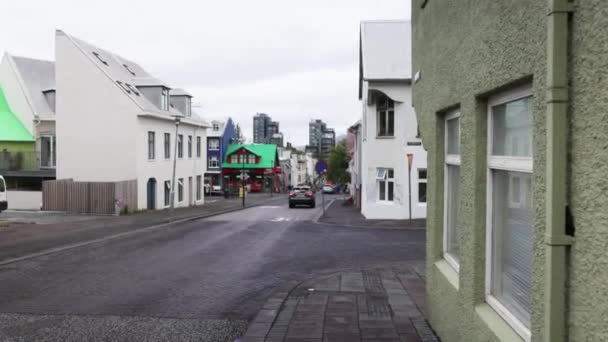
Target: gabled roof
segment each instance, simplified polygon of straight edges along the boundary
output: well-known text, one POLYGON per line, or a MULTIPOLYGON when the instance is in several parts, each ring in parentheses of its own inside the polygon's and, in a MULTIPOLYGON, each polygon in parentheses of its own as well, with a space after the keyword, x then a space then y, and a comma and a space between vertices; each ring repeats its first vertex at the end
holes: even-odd
POLYGON ((33 137, 26 128, 11 110, 7 102, 1 87, 0 88, 0 128, 0 141, 25 142, 35 142, 33 137))
POLYGON ((226 158, 223 162, 222 168, 273 168, 275 165, 277 157, 277 146, 273 144, 230 144, 227 149, 226 154, 226 158), (236 164, 229 163, 230 156, 241 149, 245 149, 251 153, 260 157, 260 160, 258 164, 248 164, 234 163, 236 164))
POLYGON ((409 21, 395 20, 384 20, 382 21, 362 21, 360 28, 360 81, 365 80, 410 80, 412 72, 411 69, 411 24, 409 21))
POLYGON ((17 74, 17 78, 23 87, 23 89, 34 114, 40 116, 49 116, 53 115, 55 111, 50 106, 45 97, 43 92, 55 89, 55 63, 51 61, 41 60, 23 57, 14 56, 7 54, 7 58, 9 58, 10 63, 17 74))
MULTIPOLYGON (((136 63, 116 54, 93 45, 68 34, 60 30, 56 30, 56 36, 65 36, 90 60, 111 80, 119 86, 116 82, 120 82, 134 86, 143 86, 162 87, 170 89, 170 87, 160 80, 149 74, 146 70, 136 63)), ((128 91, 121 87, 126 96, 130 97, 144 112, 156 115, 167 115, 176 116, 183 115, 177 110, 169 106, 168 112, 161 109, 147 99, 144 95, 139 92, 128 91)), ((193 114, 192 118, 200 121, 199 116, 193 114)))
POLYGON ((192 95, 185 90, 180 88, 170 89, 170 95, 173 96, 184 96, 193 97, 192 95))

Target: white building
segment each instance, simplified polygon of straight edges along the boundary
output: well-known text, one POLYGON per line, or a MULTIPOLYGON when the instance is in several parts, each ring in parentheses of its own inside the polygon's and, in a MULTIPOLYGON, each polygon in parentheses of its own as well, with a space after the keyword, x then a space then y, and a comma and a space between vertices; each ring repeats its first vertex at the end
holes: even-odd
POLYGON ((57 179, 72 179, 76 181, 112 181, 137 180, 138 209, 161 209, 169 206, 173 159, 176 152, 176 117, 182 117, 178 133, 175 202, 178 207, 203 203, 203 175, 206 170, 206 123, 193 113, 191 107, 191 96, 179 89, 172 90, 165 84, 148 73, 136 63, 71 36, 61 31, 56 31, 56 100, 57 166, 57 179))
POLYGON ((351 178, 349 191, 354 200, 354 204, 359 208, 361 207, 361 159, 362 143, 361 120, 359 120, 348 129, 347 138, 347 146, 350 158, 348 169, 351 178))
POLYGON ((409 204, 411 198, 411 214, 413 218, 426 218, 426 173, 427 157, 417 133, 417 122, 411 99, 411 24, 406 21, 367 21, 361 23, 361 29, 359 96, 362 102, 363 113, 361 123, 361 200, 362 214, 369 219, 405 219, 410 217, 409 204), (408 154, 412 154, 413 158, 411 169, 411 189, 408 180, 408 154))

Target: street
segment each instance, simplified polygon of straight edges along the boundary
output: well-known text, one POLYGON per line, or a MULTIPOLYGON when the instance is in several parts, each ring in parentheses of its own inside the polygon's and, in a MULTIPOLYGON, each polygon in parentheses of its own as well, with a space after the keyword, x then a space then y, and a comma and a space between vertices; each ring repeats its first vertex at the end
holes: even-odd
POLYGON ((338 271, 423 260, 425 235, 422 230, 368 229, 315 224, 313 220, 321 214, 320 198, 316 209, 302 208, 289 209, 287 204, 262 206, 189 222, 18 262, 0 267, 0 341, 156 340, 231 341, 242 335, 249 321, 276 287, 291 281, 302 281, 312 276, 338 271))

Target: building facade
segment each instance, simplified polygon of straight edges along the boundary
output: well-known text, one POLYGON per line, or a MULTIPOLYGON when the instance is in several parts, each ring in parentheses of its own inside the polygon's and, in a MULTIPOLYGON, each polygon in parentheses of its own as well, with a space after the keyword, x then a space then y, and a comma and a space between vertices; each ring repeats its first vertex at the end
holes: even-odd
POLYGON ((279 186, 279 179, 278 175, 279 159, 276 145, 268 144, 230 144, 227 149, 225 159, 222 165, 222 174, 224 178, 225 186, 233 191, 239 188, 243 183, 242 176, 245 175, 245 183, 249 191, 254 192, 271 191, 277 191, 279 186))
POLYGON ((162 209, 170 206, 171 192, 175 192, 175 206, 203 204, 203 177, 206 167, 206 129, 208 125, 192 112, 190 95, 179 89, 172 89, 148 73, 136 63, 71 36, 62 31, 56 31, 56 71, 56 133, 60 138, 57 142, 57 178, 77 181, 110 182, 137 180, 137 209, 162 209), (177 158, 175 184, 172 183, 173 158, 177 158))
POLYGON ((273 121, 269 115, 264 113, 257 113, 253 119, 253 142, 257 144, 274 144, 278 146, 282 146, 283 142, 283 136, 279 129, 279 122, 273 121), (280 145, 276 143, 280 141, 280 145))
POLYGON ((306 147, 306 152, 311 153, 314 158, 321 160, 328 160, 330 152, 335 148, 336 142, 336 137, 334 129, 327 127, 326 123, 319 119, 315 119, 309 121, 309 143, 306 147))
POLYGON ((205 184, 212 186, 223 186, 222 167, 222 163, 225 158, 225 154, 229 144, 236 142, 236 135, 235 126, 231 118, 224 122, 215 120, 210 122, 211 127, 208 131, 207 136, 207 170, 205 174, 205 184))
POLYGON ((608 58, 608 4, 603 1, 506 1, 502 2, 413 0, 413 98, 424 144, 429 151, 429 188, 426 271, 429 320, 443 341, 602 341, 608 338, 606 318, 608 282, 606 246, 608 242, 606 208, 606 176, 608 168, 606 105, 608 97, 608 77, 604 77, 608 58))
POLYGON ((411 30, 410 23, 405 21, 366 21, 361 23, 361 51, 359 87, 363 110, 360 129, 361 139, 361 212, 367 219, 393 219, 426 218, 426 178, 427 170, 426 153, 417 134, 417 120, 411 100, 411 45, 411 30))
POLYGON ((56 153, 55 112, 55 62, 15 56, 6 53, 3 57, 0 66, 0 83, 6 107, 29 133, 32 144, 26 144, 22 143, 9 146, 5 144, 0 150, 3 154, 4 163, 0 162, 0 171, 6 179, 10 189, 41 190, 43 180, 50 180, 55 179, 57 162, 56 153))
POLYGON ((350 175, 350 193, 353 198, 354 205, 359 208, 361 208, 361 189, 362 185, 361 176, 362 143, 361 119, 348 129, 347 138, 347 149, 350 158, 349 162, 348 171, 350 175))

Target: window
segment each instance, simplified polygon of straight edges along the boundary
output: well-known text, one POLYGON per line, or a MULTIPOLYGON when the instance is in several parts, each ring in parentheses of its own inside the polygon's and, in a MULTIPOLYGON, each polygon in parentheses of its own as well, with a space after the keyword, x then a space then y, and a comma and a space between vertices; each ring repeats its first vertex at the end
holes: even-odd
POLYGON ((108 64, 97 52, 93 51, 92 54, 102 63, 107 66, 108 66, 108 64))
POLYGON ((208 163, 208 167, 211 168, 217 168, 219 167, 219 163, 218 158, 217 156, 211 156, 209 159, 208 163))
POLYGON ((233 154, 232 156, 231 154, 231 159, 230 163, 235 164, 238 162, 238 156, 233 154))
POLYGON ((161 91, 161 109, 167 111, 169 110, 168 91, 165 87, 161 91))
POLYGON ((246 161, 246 155, 244 154, 240 154, 239 157, 239 164, 244 164, 246 161))
POLYGON ((131 75, 136 76, 136 74, 131 70, 130 70, 128 65, 124 64, 123 65, 123 66, 131 75))
POLYGON ((378 184, 379 194, 379 201, 393 201, 394 195, 394 170, 385 168, 378 168, 377 173, 378 184))
POLYGON ((148 131, 148 159, 150 160, 154 160, 155 158, 155 132, 148 131))
POLYGON ((185 102, 185 107, 186 115, 187 117, 191 117, 191 99, 188 97, 186 97, 185 102))
POLYGON ((170 133, 164 133, 164 158, 166 159, 170 159, 170 141, 171 137, 170 133))
POLYGON ((183 136, 184 135, 180 134, 178 136, 178 158, 183 158, 183 136))
POLYGON ((249 164, 253 164, 257 163, 255 161, 255 158, 256 160, 255 155, 251 154, 248 157, 248 162, 249 164))
POLYGON ((184 197, 184 189, 183 178, 179 178, 178 181, 178 202, 182 202, 184 197))
POLYGON ((389 137, 394 136, 394 101, 383 95, 379 97, 377 103, 377 135, 380 137, 389 137))
POLYGON ((166 206, 170 206, 170 200, 171 186, 171 182, 169 181, 165 181, 164 184, 164 205, 166 206))
POLYGON ((40 137, 40 147, 41 151, 40 160, 41 168, 56 168, 56 136, 50 135, 44 135, 40 137))
POLYGON ((201 138, 202 137, 198 136, 196 138, 196 153, 198 158, 202 157, 201 156, 201 138))
POLYGON ((116 81, 118 85, 122 87, 121 88, 129 94, 131 93, 131 89, 124 83, 120 81, 116 81))
POLYGON ((197 175, 196 178, 196 200, 201 200, 202 192, 202 177, 201 175, 197 175))
POLYGON ((427 201, 426 193, 427 189, 427 170, 425 169, 418 169, 418 202, 421 203, 426 203, 427 201))
POLYGON ((215 131, 219 131, 219 123, 215 122, 212 125, 212 130, 215 131))
POLYGON ((192 158, 192 146, 193 140, 192 142, 192 137, 190 134, 188 137, 188 158, 192 158))
POLYGON ((444 217, 443 240, 444 259, 457 270, 459 270, 459 249, 457 229, 458 215, 459 177, 460 169, 460 155, 459 151, 460 145, 460 112, 451 112, 446 115, 445 122, 445 152, 444 183, 444 217))
POLYGON ((210 139, 209 142, 209 150, 219 150, 219 140, 217 139, 210 139))
POLYGON ((135 95, 140 96, 139 92, 135 89, 137 88, 127 83, 125 83, 125 86, 135 94, 135 95))
POLYGON ((531 89, 528 87, 491 98, 488 104, 488 147, 487 220, 486 301, 525 339, 530 339, 530 296, 532 267, 533 239, 532 177, 533 167, 532 142, 532 104, 531 89))

